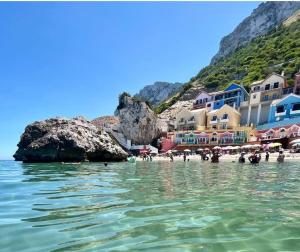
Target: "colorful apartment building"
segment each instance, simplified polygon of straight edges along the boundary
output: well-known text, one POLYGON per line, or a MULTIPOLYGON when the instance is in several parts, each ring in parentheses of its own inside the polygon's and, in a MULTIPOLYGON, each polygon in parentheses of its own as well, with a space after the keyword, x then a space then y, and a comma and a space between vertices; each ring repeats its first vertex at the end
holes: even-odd
POLYGON ((300 95, 290 94, 289 95, 281 99, 275 100, 271 103, 270 110, 268 119, 268 123, 272 123, 285 120, 289 120, 298 117, 300 117, 300 95))
POLYGON ((273 73, 263 80, 257 81, 251 84, 250 96, 242 85, 232 84, 228 86, 225 90, 218 92, 208 93, 204 91, 200 92, 196 98, 193 105, 193 110, 183 109, 177 114, 175 132, 168 132, 168 139, 179 147, 191 147, 223 145, 240 145, 249 141, 267 141, 277 139, 285 139, 300 136, 300 94, 300 77, 300 73, 295 75, 295 85, 292 87, 288 86, 285 76, 273 73))
POLYGON ((213 110, 207 113, 207 128, 214 130, 221 130, 234 129, 234 128, 239 126, 240 124, 240 113, 234 108, 226 104, 219 109, 213 110))
POLYGON ((237 109, 240 107, 241 103, 248 100, 249 95, 248 93, 243 86, 233 83, 227 87, 227 88, 222 91, 212 93, 210 94, 214 97, 213 99, 214 103, 213 104, 213 109, 217 109, 221 108, 225 104, 237 109))
POLYGON ((206 108, 208 112, 209 111, 213 109, 214 97, 214 96, 210 94, 205 91, 201 91, 195 99, 193 104, 193 108, 195 109, 199 109, 206 108))
POLYGON ((254 82, 251 85, 251 90, 248 108, 247 111, 247 123, 248 125, 252 124, 256 126, 256 125, 260 125, 268 122, 268 118, 269 114, 270 106, 273 100, 280 99, 283 95, 283 91, 287 86, 286 78, 283 76, 275 73, 271 73, 266 79, 254 82))
POLYGON ((297 95, 300 95, 300 73, 299 71, 296 75, 295 73, 295 81, 294 88, 293 92, 297 95))
POLYGON ((176 130, 182 131, 189 130, 200 130, 206 127, 206 114, 207 110, 205 108, 201 109, 191 110, 184 108, 176 115, 176 120, 175 124, 176 130))

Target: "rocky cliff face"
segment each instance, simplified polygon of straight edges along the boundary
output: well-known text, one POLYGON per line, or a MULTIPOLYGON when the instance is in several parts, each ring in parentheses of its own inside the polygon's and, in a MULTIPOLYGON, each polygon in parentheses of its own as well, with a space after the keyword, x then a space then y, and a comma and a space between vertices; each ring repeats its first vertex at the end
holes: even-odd
POLYGON ((119 101, 119 105, 116 111, 115 110, 115 114, 119 119, 119 129, 127 139, 131 139, 133 144, 149 144, 156 138, 160 135, 161 131, 161 121, 157 117, 153 111, 148 107, 146 103, 138 100, 134 98, 127 95, 121 95, 119 101))
POLYGON ((167 99, 174 94, 180 91, 182 87, 183 83, 176 83, 160 82, 156 82, 152 85, 148 85, 146 86, 137 94, 134 96, 144 101, 148 101, 154 107, 158 105, 162 102, 167 99))
POLYGON ((72 119, 56 118, 35 122, 27 126, 18 145, 18 149, 14 156, 16 161, 33 162, 59 162, 63 161, 68 162, 76 162, 88 160, 91 161, 119 161, 123 160, 127 157, 127 153, 123 151, 121 147, 114 142, 107 133, 101 131, 93 124, 81 117, 79 117, 72 119))
POLYGON ((296 10, 300 9, 300 2, 265 2, 261 4, 254 10, 250 16, 245 19, 235 28, 233 32, 223 38, 220 43, 220 47, 218 52, 213 58, 211 62, 213 64, 219 59, 235 51, 239 47, 245 44, 250 41, 257 36, 266 34, 270 29, 279 25, 286 19, 293 14, 296 10))

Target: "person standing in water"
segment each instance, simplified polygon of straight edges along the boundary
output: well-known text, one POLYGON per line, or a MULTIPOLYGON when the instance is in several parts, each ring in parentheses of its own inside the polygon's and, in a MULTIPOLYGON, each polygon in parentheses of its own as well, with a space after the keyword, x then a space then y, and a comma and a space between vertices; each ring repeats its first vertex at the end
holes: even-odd
POLYGON ((212 164, 213 163, 218 163, 219 162, 219 158, 221 155, 219 152, 215 151, 213 151, 211 159, 212 164))
POLYGON ((269 160, 269 153, 270 152, 266 151, 265 160, 267 163, 269 160))
POLYGON ((244 155, 245 157, 245 152, 241 152, 241 154, 238 161, 240 162, 238 163, 245 163, 245 159, 244 155))
POLYGON ((259 152, 258 151, 254 151, 252 155, 248 157, 248 161, 249 160, 251 164, 258 164, 260 162, 261 158, 261 156, 259 152))
POLYGON ((285 155, 284 154, 282 150, 281 151, 280 149, 279 154, 277 158, 277 161, 280 163, 284 162, 285 155))

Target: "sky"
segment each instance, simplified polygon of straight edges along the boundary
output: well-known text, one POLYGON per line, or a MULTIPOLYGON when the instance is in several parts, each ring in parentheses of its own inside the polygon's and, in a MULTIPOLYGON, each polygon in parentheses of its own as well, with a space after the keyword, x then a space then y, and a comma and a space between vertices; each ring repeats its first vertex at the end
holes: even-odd
POLYGON ((91 120, 102 115, 112 115, 117 105, 118 95, 124 91, 134 94, 144 87, 157 81, 178 82, 186 82, 208 64, 218 50, 221 38, 229 33, 258 6, 259 2, 108 2, 47 2, 43 3, 31 2, 0 2, 0 111, 1 115, 0 126, 0 159, 11 159, 17 148, 17 144, 26 126, 31 122, 57 116, 72 117, 81 115, 91 120))

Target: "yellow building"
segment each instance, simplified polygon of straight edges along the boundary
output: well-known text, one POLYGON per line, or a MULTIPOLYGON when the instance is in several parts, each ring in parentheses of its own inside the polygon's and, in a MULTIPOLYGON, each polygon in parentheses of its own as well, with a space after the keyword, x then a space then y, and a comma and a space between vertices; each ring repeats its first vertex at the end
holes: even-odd
POLYGON ((219 109, 215 110, 213 110, 207 113, 207 128, 214 130, 220 130, 233 129, 240 126, 240 121, 241 115, 237 110, 230 106, 226 104, 219 109))
POLYGON ((200 130, 205 129, 206 125, 206 115, 207 111, 204 107, 203 109, 190 110, 183 108, 176 116, 176 126, 177 130, 181 131, 188 130, 200 130))

